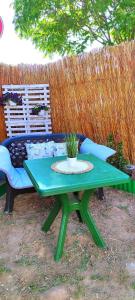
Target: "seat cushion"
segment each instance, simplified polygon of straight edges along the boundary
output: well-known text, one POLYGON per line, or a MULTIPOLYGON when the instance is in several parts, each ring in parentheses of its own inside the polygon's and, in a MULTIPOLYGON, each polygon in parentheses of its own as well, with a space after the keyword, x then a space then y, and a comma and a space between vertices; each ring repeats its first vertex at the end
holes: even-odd
POLYGON ((17 168, 15 169, 18 175, 18 178, 16 175, 16 179, 15 179, 13 183, 12 181, 12 186, 17 189, 20 189, 33 187, 33 185, 27 173, 24 168, 17 168))
POLYGON ((6 174, 9 182, 12 187, 16 189, 23 189, 33 187, 33 185, 28 175, 27 174, 27 173, 24 168, 13 168, 13 166, 10 170, 10 176, 8 173, 6 174))
POLYGON ((7 148, 3 146, 0 145, 0 157, 2 157, 0 164, 0 170, 6 175, 9 182, 12 187, 16 189, 21 189, 33 186, 31 181, 28 176, 24 168, 14 168, 12 164, 11 163, 10 154, 7 148))
POLYGON ((92 154, 99 158, 103 160, 105 160, 109 157, 115 154, 116 152, 116 151, 106 146, 94 143, 94 142, 87 138, 86 138, 82 144, 81 145, 80 149, 80 153, 85 154, 92 154))

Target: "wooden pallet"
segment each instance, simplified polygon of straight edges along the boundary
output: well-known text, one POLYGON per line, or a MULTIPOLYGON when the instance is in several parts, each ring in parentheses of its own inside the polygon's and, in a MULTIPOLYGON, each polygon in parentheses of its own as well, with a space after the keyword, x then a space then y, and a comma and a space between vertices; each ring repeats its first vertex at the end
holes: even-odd
POLYGON ((38 84, 34 85, 3 85, 2 87, 4 95, 7 92, 17 93, 22 96, 23 102, 24 103, 20 106, 14 106, 16 105, 11 106, 7 105, 4 107, 5 121, 7 133, 8 138, 9 137, 22 134, 36 133, 40 133, 44 132, 47 133, 51 133, 52 131, 52 127, 50 107, 50 103, 49 84, 38 84), (38 104, 39 105, 44 105, 48 106, 49 110, 50 111, 46 111, 45 117, 37 116, 31 114, 32 108, 33 107, 38 104))

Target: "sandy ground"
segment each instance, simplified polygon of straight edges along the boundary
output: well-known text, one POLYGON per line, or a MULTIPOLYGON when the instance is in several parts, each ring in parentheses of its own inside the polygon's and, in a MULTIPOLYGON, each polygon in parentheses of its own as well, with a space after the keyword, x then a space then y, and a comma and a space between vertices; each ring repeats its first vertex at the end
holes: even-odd
POLYGON ((135 198, 130 194, 106 188, 105 192, 106 200, 100 201, 93 194, 90 206, 91 211, 102 234, 108 245, 108 249, 104 250, 97 248, 92 239, 85 225, 80 223, 75 213, 72 214, 69 222, 63 257, 60 262, 56 263, 53 257, 56 245, 61 217, 61 212, 53 224, 49 233, 45 233, 41 231, 41 224, 48 214, 53 205, 54 199, 50 198, 41 198, 35 193, 18 196, 15 201, 14 213, 11 215, 3 215, 3 209, 5 201, 4 196, 0 201, 0 299, 8 300, 9 299, 30 299, 67 300, 84 299, 94 300, 98 299, 103 300, 109 299, 114 300, 135 300, 135 198))

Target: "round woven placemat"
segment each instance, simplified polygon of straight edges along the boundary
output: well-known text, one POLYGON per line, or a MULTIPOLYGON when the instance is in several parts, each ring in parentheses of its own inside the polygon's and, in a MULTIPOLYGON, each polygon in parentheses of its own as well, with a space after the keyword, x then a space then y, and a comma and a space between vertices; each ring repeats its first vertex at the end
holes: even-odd
POLYGON ((51 169, 56 172, 64 174, 80 174, 85 173, 91 171, 94 167, 95 166, 91 163, 87 161, 81 160, 77 160, 73 167, 70 167, 69 164, 67 160, 62 160, 64 161, 59 161, 54 163, 51 165, 51 169))

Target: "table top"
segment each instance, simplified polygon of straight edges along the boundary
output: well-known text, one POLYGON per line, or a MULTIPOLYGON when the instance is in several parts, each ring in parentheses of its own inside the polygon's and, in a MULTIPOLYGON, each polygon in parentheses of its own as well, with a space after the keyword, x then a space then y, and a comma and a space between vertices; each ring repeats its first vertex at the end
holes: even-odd
POLYGON ((92 170, 86 173, 80 174, 61 174, 56 172, 51 169, 51 165, 56 162, 67 158, 63 156, 59 157, 37 159, 31 160, 26 160, 24 163, 24 167, 28 174, 34 186, 38 193, 42 196, 48 196, 67 193, 70 192, 85 190, 101 187, 107 186, 111 186, 117 184, 126 183, 130 180, 128 175, 115 168, 111 165, 103 161, 92 155, 86 154, 79 154, 77 159, 86 160, 90 162, 95 166, 92 170))

